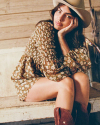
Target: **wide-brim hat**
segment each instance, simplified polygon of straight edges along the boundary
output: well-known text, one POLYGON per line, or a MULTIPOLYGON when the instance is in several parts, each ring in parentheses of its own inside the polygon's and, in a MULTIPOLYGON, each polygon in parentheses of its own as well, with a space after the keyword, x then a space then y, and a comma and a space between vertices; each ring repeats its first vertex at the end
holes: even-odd
POLYGON ((82 19, 84 28, 88 27, 91 21, 91 17, 90 13, 86 10, 85 11, 84 0, 53 0, 53 3, 54 7, 58 5, 60 3, 62 3, 66 5, 77 13, 80 18, 82 19))

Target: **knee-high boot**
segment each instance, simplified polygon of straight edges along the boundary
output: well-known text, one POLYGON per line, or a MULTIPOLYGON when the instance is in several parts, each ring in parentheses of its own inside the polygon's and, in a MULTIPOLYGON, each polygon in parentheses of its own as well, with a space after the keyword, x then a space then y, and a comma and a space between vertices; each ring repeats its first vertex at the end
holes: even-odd
POLYGON ((77 113, 77 117, 76 120, 75 125, 89 125, 89 116, 90 108, 88 107, 89 110, 87 110, 87 107, 83 104, 76 102, 77 113))
POLYGON ((54 113, 55 125, 74 125, 74 121, 72 116, 70 112, 68 112, 70 111, 59 107, 57 107, 54 109, 54 113))

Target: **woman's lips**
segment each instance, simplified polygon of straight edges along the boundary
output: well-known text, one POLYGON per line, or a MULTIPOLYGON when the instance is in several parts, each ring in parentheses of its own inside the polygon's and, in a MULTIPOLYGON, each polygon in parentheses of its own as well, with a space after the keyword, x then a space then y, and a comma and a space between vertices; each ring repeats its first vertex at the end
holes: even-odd
POLYGON ((62 26, 62 24, 58 22, 55 22, 57 26, 62 26))

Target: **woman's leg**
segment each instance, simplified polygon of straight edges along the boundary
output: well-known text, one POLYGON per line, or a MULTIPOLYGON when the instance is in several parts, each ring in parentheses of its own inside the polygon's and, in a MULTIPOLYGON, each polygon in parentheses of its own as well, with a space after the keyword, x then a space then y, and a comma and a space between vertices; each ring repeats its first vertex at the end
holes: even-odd
POLYGON ((79 73, 75 73, 72 78, 73 78, 75 85, 75 101, 79 102, 87 106, 88 105, 89 97, 89 87, 90 89, 89 84, 89 79, 87 75, 81 72, 77 72, 79 73))
POLYGON ((74 94, 74 83, 72 79, 68 77, 64 79, 59 82, 55 82, 47 79, 48 78, 42 78, 37 81, 33 86, 29 92, 26 98, 26 101, 41 101, 49 99, 56 97, 57 97, 56 99, 56 103, 54 111, 55 124, 58 125, 63 125, 61 124, 70 125, 74 125, 74 121, 72 115, 71 117, 72 108, 73 110, 74 94))
POLYGON ((87 75, 83 73, 79 72, 81 73, 77 73, 73 75, 73 77, 75 85, 75 101, 77 112, 77 116, 75 125, 89 125, 89 117, 87 109, 87 107, 89 99, 89 79, 87 75))
POLYGON ((69 110, 71 112, 72 112, 74 100, 74 84, 73 80, 69 77, 68 77, 64 79, 60 82, 60 84, 57 96, 56 101, 55 107, 59 107, 69 110))
POLYGON ((72 111, 74 99, 74 85, 73 80, 69 77, 68 77, 64 79, 59 82, 55 82, 50 80, 46 78, 40 78, 33 86, 30 90, 25 100, 26 101, 36 102, 37 101, 41 101, 54 98, 57 97, 56 99, 56 103, 55 107, 60 107, 66 109, 68 109, 71 113, 72 111))

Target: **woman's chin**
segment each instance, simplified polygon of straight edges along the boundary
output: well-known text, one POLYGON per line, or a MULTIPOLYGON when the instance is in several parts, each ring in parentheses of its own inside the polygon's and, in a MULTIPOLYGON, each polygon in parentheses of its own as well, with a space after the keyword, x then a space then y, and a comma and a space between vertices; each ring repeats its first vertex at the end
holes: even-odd
POLYGON ((57 30, 61 30, 62 28, 58 26, 54 26, 55 29, 57 30))

